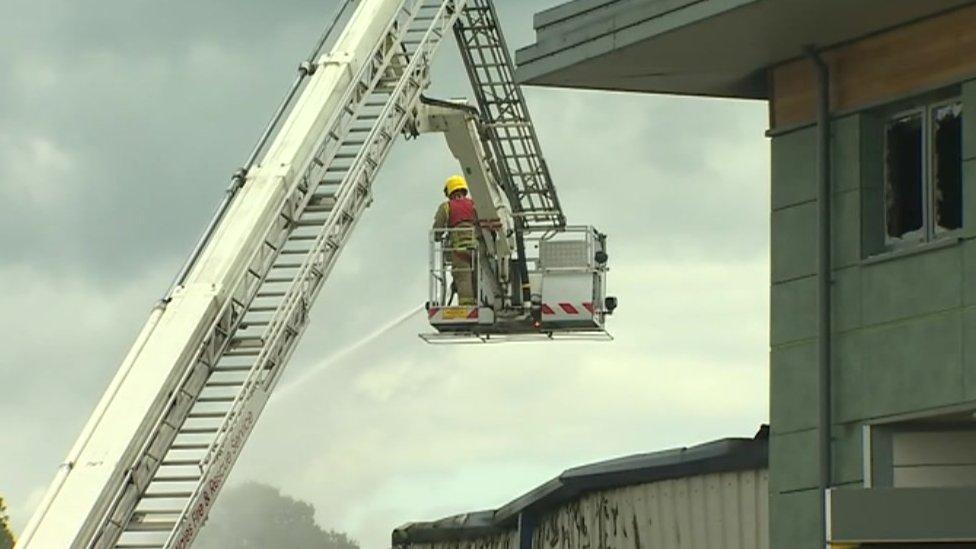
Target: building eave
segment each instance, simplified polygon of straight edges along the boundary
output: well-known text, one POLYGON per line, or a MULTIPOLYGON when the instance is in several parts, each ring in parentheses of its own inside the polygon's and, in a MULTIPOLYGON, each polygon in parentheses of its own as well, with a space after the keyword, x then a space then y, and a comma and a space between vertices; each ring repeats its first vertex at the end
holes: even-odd
POLYGON ((808 45, 827 48, 973 3, 975 0, 860 0, 854 3, 847 0, 575 0, 535 15, 537 42, 516 52, 517 79, 530 85, 757 99, 767 99, 771 94, 764 69, 800 57, 808 45))

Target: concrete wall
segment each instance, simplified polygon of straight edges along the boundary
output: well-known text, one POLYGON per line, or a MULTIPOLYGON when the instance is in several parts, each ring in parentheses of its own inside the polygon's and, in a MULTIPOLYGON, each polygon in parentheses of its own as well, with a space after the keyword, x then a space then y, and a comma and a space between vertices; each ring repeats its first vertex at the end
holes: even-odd
MULTIPOLYGON (((959 241, 927 246, 880 260, 866 258, 876 246, 870 230, 878 221, 871 206, 880 200, 881 143, 868 137, 868 129, 875 123, 868 114, 852 114, 833 122, 833 342, 833 481, 840 485, 859 485, 862 481, 862 425, 865 421, 976 400, 976 133, 976 83, 964 84, 964 227, 959 241)), ((772 138, 771 433, 770 449, 771 539, 773 548, 815 548, 818 537, 817 396, 817 268, 816 128, 806 128, 772 138)))

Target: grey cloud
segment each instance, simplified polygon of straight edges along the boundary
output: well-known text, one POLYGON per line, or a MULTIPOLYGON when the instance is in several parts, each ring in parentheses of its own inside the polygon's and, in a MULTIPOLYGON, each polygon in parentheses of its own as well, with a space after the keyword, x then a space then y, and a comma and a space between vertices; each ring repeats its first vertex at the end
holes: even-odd
POLYGON ((25 172, 32 175, 29 185, 56 189, 64 198, 58 202, 17 209, 17 196, 10 196, 0 207, 0 241, 7 261, 43 260, 52 270, 86 268, 92 276, 115 281, 133 272, 130 268, 159 260, 173 272, 211 213, 230 175, 244 157, 325 18, 321 3, 187 3, 163 6, 153 2, 100 2, 97 9, 83 2, 18 3, 18 17, 8 18, 2 35, 14 43, 0 54, 0 66, 10 66, 13 77, 4 81, 4 102, 0 104, 0 180, 23 182, 25 172), (67 169, 53 169, 44 159, 22 154, 31 142, 43 142, 71 162, 67 169))

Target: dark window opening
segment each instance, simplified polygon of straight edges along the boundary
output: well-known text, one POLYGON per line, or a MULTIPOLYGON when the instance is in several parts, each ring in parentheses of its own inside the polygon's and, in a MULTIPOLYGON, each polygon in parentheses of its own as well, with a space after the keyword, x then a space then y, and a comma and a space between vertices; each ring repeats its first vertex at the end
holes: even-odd
POLYGON ((963 104, 957 97, 923 104, 918 102, 910 109, 899 112, 891 110, 884 114, 880 137, 883 151, 873 150, 882 157, 879 189, 875 187, 869 205, 871 233, 864 240, 868 254, 903 248, 947 236, 964 227, 962 138, 963 134, 963 104))
POLYGON ((932 150, 934 207, 936 227, 938 231, 947 231, 962 228, 962 110, 960 102, 936 107, 932 110, 933 128, 933 146, 932 150))
POLYGON ((894 239, 902 239, 913 236, 921 237, 924 226, 923 185, 924 178, 923 157, 923 117, 920 112, 890 120, 886 128, 885 175, 885 217, 887 236, 894 239))

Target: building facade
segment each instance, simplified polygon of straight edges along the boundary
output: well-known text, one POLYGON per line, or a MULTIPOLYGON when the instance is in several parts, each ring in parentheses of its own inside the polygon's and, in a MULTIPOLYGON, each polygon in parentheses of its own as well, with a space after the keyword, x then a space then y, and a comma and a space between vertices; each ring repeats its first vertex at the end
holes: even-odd
POLYGON ((976 3, 970 1, 692 0, 577 0, 536 15, 537 43, 519 52, 520 77, 528 84, 767 100, 772 154, 770 377, 770 537, 772 547, 788 549, 843 545, 976 543, 976 523, 964 511, 976 503, 976 195, 976 3))

